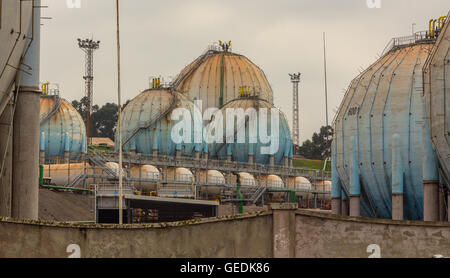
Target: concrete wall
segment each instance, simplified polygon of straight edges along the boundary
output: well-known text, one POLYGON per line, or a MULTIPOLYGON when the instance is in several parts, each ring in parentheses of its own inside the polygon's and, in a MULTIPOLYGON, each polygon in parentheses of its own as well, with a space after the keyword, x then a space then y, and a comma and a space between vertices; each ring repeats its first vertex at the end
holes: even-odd
POLYGON ((299 210, 293 204, 272 204, 267 212, 251 213, 239 216, 230 216, 165 224, 136 225, 119 227, 118 225, 84 225, 31 221, 20 221, 9 218, 0 218, 0 257, 68 257, 66 250, 70 244, 80 245, 81 257, 218 257, 301 257, 323 258, 350 257, 367 258, 373 254, 366 249, 373 244, 376 250, 379 246, 380 257, 418 257, 429 258, 438 254, 450 258, 450 223, 399 221, 347 217, 315 212, 299 210))
POLYGON ((120 228, 110 225, 93 225, 87 226, 38 222, 32 221, 28 222, 0 219, 0 257, 52 257, 63 258, 71 255, 65 251, 70 244, 79 244, 82 257, 133 257, 162 257, 166 258, 177 257, 272 257, 272 251, 272 217, 270 213, 241 216, 199 221, 200 222, 190 221, 168 224, 137 225, 132 228, 120 228))
POLYGON ((366 252, 369 245, 375 244, 379 246, 381 258, 399 257, 404 258, 430 258, 434 255, 439 254, 450 258, 450 223, 440 222, 392 221, 394 220, 371 219, 320 214, 313 212, 296 212, 296 234, 295 255, 299 258, 306 257, 325 258, 329 257, 336 258, 342 257, 347 258, 368 258, 373 252, 366 252))

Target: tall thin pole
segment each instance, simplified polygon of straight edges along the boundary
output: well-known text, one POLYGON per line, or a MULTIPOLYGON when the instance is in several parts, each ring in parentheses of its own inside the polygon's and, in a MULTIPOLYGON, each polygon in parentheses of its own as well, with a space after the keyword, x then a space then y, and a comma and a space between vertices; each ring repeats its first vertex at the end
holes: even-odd
POLYGON ((119 0, 116 0, 116 12, 117 16, 116 20, 117 24, 117 58, 118 80, 118 134, 119 146, 118 144, 119 152, 119 174, 118 172, 119 180, 119 224, 123 224, 123 196, 122 163, 122 147, 121 124, 121 86, 120 79, 121 81, 120 74, 120 40, 119 9, 119 0))
POLYGON ((329 126, 328 107, 328 97, 327 78, 327 71, 326 52, 326 44, 325 31, 323 34, 324 56, 324 64, 325 82, 325 97, 326 115, 326 124, 327 128, 329 126))
MULTIPOLYGON (((328 129, 329 125, 328 106, 328 96, 327 77, 327 70, 326 51, 326 36, 324 31, 323 36, 324 58, 324 69, 325 85, 324 83, 325 89, 325 99, 326 119, 326 146, 327 150, 330 146, 330 145, 328 129)), ((331 152, 326 156, 324 165, 323 169, 325 172, 327 161, 330 157, 328 156, 331 156, 331 152)))

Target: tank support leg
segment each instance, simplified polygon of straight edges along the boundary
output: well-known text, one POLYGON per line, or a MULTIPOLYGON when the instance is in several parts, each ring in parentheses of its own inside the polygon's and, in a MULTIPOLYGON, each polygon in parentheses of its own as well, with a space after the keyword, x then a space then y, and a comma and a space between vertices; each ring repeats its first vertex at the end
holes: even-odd
POLYGON ((359 217, 360 215, 360 188, 361 190, 358 161, 357 154, 358 147, 356 137, 351 137, 353 147, 352 152, 352 166, 350 180, 351 190, 349 199, 350 211, 350 216, 359 217))
POLYGON ((403 202, 404 178, 403 180, 404 175, 402 167, 402 162, 400 144, 400 137, 397 133, 393 135, 392 160, 392 197, 391 195, 392 201, 392 220, 403 220, 403 202))
POLYGON ((431 180, 429 181, 424 181, 423 183, 424 197, 423 195, 424 207, 424 221, 438 221, 439 219, 439 181, 437 180, 431 180))

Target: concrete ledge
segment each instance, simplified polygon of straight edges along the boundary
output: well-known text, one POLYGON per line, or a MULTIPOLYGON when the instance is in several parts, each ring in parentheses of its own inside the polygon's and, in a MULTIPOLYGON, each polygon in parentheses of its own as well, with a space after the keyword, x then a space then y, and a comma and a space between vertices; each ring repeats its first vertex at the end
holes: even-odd
POLYGON ((294 210, 298 209, 298 204, 296 203, 273 203, 268 205, 269 210, 294 210))
POLYGON ((4 223, 13 224, 19 224, 37 226, 47 227, 70 228, 97 229, 112 229, 116 230, 121 229, 125 230, 130 229, 130 230, 143 229, 158 229, 172 227, 180 227, 194 225, 198 225, 218 222, 238 220, 243 220, 263 216, 272 215, 273 212, 261 211, 259 212, 251 212, 240 215, 230 215, 211 218, 195 219, 175 222, 165 223, 139 224, 126 224, 122 225, 114 224, 87 224, 68 222, 60 222, 37 220, 21 219, 6 217, 0 217, 0 224, 4 223))
POLYGON ((450 222, 440 222, 418 221, 399 220, 381 219, 373 218, 355 217, 338 215, 326 213, 309 211, 305 210, 297 210, 296 213, 298 215, 314 217, 325 219, 345 221, 350 222, 354 222, 370 224, 398 225, 403 226, 410 226, 433 227, 439 227, 450 228, 450 222))

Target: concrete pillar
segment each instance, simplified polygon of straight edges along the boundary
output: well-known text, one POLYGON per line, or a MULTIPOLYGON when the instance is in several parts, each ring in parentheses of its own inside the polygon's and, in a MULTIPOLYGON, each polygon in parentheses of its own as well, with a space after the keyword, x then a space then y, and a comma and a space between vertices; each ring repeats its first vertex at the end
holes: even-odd
POLYGON ((274 155, 270 155, 270 159, 269 160, 271 168, 272 166, 273 168, 275 163, 274 159, 274 155))
POLYGON ((39 121, 40 103, 40 95, 39 88, 35 87, 21 87, 19 91, 14 119, 13 172, 13 187, 12 210, 12 216, 16 218, 38 219, 38 199, 39 187, 38 183, 39 171, 39 131, 40 125, 39 121))
POLYGON ((345 216, 349 216, 349 203, 348 199, 344 196, 343 196, 341 204, 341 215, 345 216))
POLYGON ((39 161, 40 165, 44 165, 45 163, 45 133, 43 130, 40 135, 40 146, 39 161))
POLYGON ((360 195, 354 195, 350 196, 350 216, 357 217, 358 217, 361 215, 360 212, 360 195))
POLYGON ((422 152, 423 189, 423 193, 424 221, 439 221, 439 179, 437 157, 432 145, 432 142, 430 132, 430 120, 427 106, 424 101, 424 120, 422 132, 423 132, 422 152))
POLYGON ((5 108, 3 113, 0 117, 0 168, 1 172, 0 181, 0 216, 11 217, 11 209, 12 187, 12 163, 13 141, 13 104, 11 101, 5 108), (3 169, 1 168, 3 165, 3 169))
POLYGON ((298 203, 283 203, 279 204, 270 204, 270 210, 272 210, 273 220, 273 258, 295 258, 295 246, 296 244, 295 239, 296 217, 295 212, 298 207, 298 203))
POLYGON ((232 155, 227 155, 227 160, 228 162, 232 162, 232 155))
POLYGON ((342 201, 341 198, 333 197, 332 200, 331 204, 332 210, 332 214, 339 215, 341 215, 342 211, 341 204, 342 201))
POLYGON ((342 204, 342 191, 340 179, 337 172, 336 163, 334 157, 334 146, 332 143, 332 158, 331 162, 332 166, 332 204, 331 202, 332 210, 332 214, 339 215, 343 214, 342 213, 341 202, 342 204))
POLYGON ((359 172, 358 157, 357 158, 358 149, 357 138, 353 135, 351 139, 352 141, 352 147, 351 169, 350 182, 350 192, 349 203, 350 207, 349 212, 350 216, 359 217, 360 215, 360 193, 361 189, 359 172))
POLYGON ((177 148, 176 153, 176 158, 181 158, 181 150, 178 150, 177 148))
POLYGON ((433 181, 424 181, 423 183, 423 187, 424 193, 423 191, 424 213, 424 221, 439 221, 439 181, 435 180, 433 181))
POLYGON ((68 164, 70 160, 70 151, 64 151, 64 163, 68 164))
POLYGON ((439 185, 439 221, 442 222, 446 221, 445 216, 445 210, 446 194, 443 186, 439 185))
POLYGON ((400 137, 397 133, 393 135, 392 154, 392 215, 392 220, 403 220, 403 188, 404 182, 403 177, 404 177, 402 161, 400 146, 400 137))
POLYGON ((289 158, 288 157, 284 157, 284 166, 285 168, 289 168, 289 158))
POLYGON ((200 152, 199 151, 195 151, 195 160, 198 161, 200 160, 200 152))
POLYGON ((203 159, 207 161, 208 161, 208 154, 209 153, 205 152, 203 154, 203 159))
POLYGON ((158 150, 157 149, 153 149, 153 157, 155 160, 158 156, 158 150))
POLYGON ((253 164, 254 163, 254 159, 253 155, 250 155, 249 153, 248 158, 248 164, 253 164))
POLYGON ((403 220, 403 194, 392 194, 392 219, 395 220, 403 220))
POLYGON ((447 202, 447 221, 450 222, 450 190, 448 191, 447 202))
POLYGON ((293 160, 290 156, 289 161, 289 168, 293 168, 293 160))

